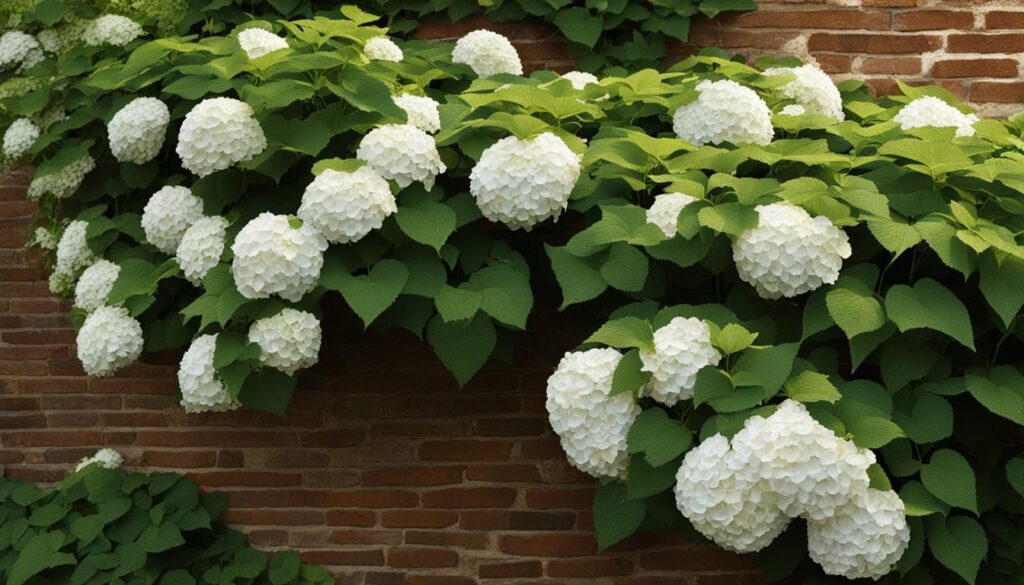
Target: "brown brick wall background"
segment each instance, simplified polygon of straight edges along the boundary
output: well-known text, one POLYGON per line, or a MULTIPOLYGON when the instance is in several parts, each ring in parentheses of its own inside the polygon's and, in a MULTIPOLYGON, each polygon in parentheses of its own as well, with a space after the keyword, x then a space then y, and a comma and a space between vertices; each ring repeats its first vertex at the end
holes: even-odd
MULTIPOLYGON (((34 207, 23 199, 28 170, 0 174, 0 472, 25 480, 50 483, 61 478, 78 459, 105 445, 121 450, 131 468, 182 470, 206 488, 227 491, 231 504, 225 519, 249 533, 256 546, 300 548, 307 560, 331 566, 345 585, 595 584, 600 585, 742 585, 760 582, 753 559, 681 542, 671 535, 647 535, 598 556, 589 511, 594 482, 571 469, 546 424, 543 382, 561 354, 575 342, 558 316, 539 314, 531 320, 531 332, 520 337, 514 367, 487 370, 460 392, 425 345, 408 336, 378 337, 363 333, 339 306, 326 317, 322 364, 304 377, 286 420, 248 411, 187 417, 175 404, 174 355, 153 356, 110 380, 85 379, 74 356, 73 335, 66 318, 68 305, 51 298, 34 255, 23 248, 34 207)), ((751 55, 785 52, 814 57, 830 74, 865 78, 884 91, 894 75, 912 81, 934 79, 998 116, 1018 110, 1024 100, 1024 3, 921 0, 761 0, 761 11, 695 25, 690 46, 672 48, 677 55, 708 45, 751 55)), ((564 44, 544 25, 469 22, 453 27, 424 26, 419 33, 428 38, 450 37, 484 24, 513 37, 528 67, 572 68, 564 44)))

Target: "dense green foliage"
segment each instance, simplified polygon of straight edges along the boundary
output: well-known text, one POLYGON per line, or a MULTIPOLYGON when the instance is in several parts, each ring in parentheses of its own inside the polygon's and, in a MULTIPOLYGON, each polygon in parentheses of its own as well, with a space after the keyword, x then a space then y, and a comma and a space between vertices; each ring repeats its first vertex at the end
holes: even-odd
POLYGON ((296 551, 280 551, 269 556, 246 545, 244 535, 216 521, 227 505, 227 496, 220 493, 201 494, 195 483, 177 473, 140 474, 92 465, 67 477, 56 489, 46 489, 0 476, 0 580, 10 585, 328 585, 334 578, 322 567, 303 565, 296 551))
MULTIPOLYGON (((281 310, 282 300, 246 300, 231 279, 229 250, 199 288, 185 282, 173 261, 145 241, 138 220, 149 195, 166 184, 185 184, 204 200, 205 212, 230 218, 229 238, 260 212, 294 213, 306 185, 325 168, 353 169, 356 144, 374 126, 407 120, 390 95, 418 91, 441 100, 442 129, 435 139, 447 169, 433 189, 395 187, 399 210, 381 228, 354 244, 331 246, 317 289, 293 305, 317 313, 321 303, 346 303, 368 328, 403 328, 425 339, 462 384, 488 361, 501 362, 517 331, 526 328, 536 292, 556 285, 590 346, 612 346, 627 352, 616 373, 614 391, 636 393, 647 380, 635 355, 673 315, 697 315, 715 324, 713 343, 727 359, 700 372, 694 398, 668 409, 646 398, 629 438, 630 470, 627 481, 605 483, 594 510, 602 545, 612 544, 639 528, 686 525, 670 501, 675 471, 688 447, 717 432, 730 436, 752 415, 768 412, 785 396, 805 403, 820 423, 881 455, 872 475, 874 485, 898 490, 912 519, 912 546, 886 583, 1021 583, 1024 575, 1024 459, 1019 454, 1024 414, 1020 307, 1024 306, 1024 144, 1021 121, 980 121, 973 137, 954 137, 954 128, 903 129, 891 119, 906 102, 926 94, 957 103, 941 89, 903 87, 904 95, 876 100, 858 82, 841 83, 847 120, 775 115, 776 140, 768 145, 693 146, 671 133, 671 113, 694 99, 701 79, 732 79, 757 91, 774 113, 790 103, 778 90, 790 77, 763 75, 763 68, 712 56, 690 58, 662 73, 647 69, 579 89, 550 72, 476 80, 467 67, 450 63, 451 46, 409 42, 402 63, 367 62, 361 44, 384 31, 369 25, 375 18, 348 7, 337 18, 263 22, 289 38, 291 48, 249 61, 225 26, 224 35, 136 41, 128 52, 75 46, 29 73, 68 80, 1 101, 10 111, 39 118, 54 104, 64 104, 69 117, 48 127, 33 149, 40 176, 56 172, 88 150, 99 164, 70 201, 44 201, 42 222, 74 217, 88 221, 91 250, 125 267, 107 302, 123 301, 143 326, 148 350, 185 346, 199 332, 220 332, 215 364, 230 392, 248 406, 283 412, 295 379, 260 365, 245 333, 252 320, 281 310), (564 216, 523 235, 483 221, 468 188, 468 176, 483 150, 504 136, 532 137, 545 132, 554 133, 582 157, 582 172, 564 216), (838 281, 796 298, 766 301, 737 276, 730 247, 739 234, 758 225, 757 205, 786 200, 845 229, 853 249, 838 281), (180 120, 199 100, 214 95, 238 97, 253 107, 270 146, 250 162, 196 180, 183 170, 173 148, 180 120), (117 164, 107 149, 105 122, 138 94, 159 97, 172 109, 171 129, 160 157, 144 165, 117 164), (673 238, 647 224, 645 213, 656 193, 682 191, 701 200, 682 209, 673 238)), ((771 576, 783 578, 805 559, 797 523, 761 556, 771 576)))

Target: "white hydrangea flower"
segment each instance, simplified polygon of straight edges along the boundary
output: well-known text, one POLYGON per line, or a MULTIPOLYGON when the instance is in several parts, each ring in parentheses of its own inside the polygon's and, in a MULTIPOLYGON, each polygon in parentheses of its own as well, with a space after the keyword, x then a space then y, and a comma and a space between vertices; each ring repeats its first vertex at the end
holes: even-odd
POLYGON ((66 40, 61 38, 61 33, 54 29, 47 29, 39 32, 36 37, 44 51, 50 53, 60 53, 66 47, 66 40))
POLYGON ((108 138, 111 152, 119 162, 127 162, 142 164, 154 159, 159 153, 164 141, 167 127, 170 120, 170 112, 166 105, 158 99, 150 97, 140 97, 131 101, 113 116, 108 125, 108 138))
POLYGON ((297 302, 316 285, 323 263, 323 252, 329 247, 326 239, 313 227, 305 224, 293 226, 301 220, 264 212, 244 226, 237 236, 232 246, 234 257, 231 268, 239 292, 248 299, 266 298, 274 294, 293 302, 297 302))
POLYGON ((276 51, 288 48, 289 46, 287 40, 267 30, 257 27, 252 27, 239 32, 237 36, 238 42, 249 59, 256 59, 276 51))
POLYGON ((177 373, 178 382, 182 398, 180 403, 186 413, 219 412, 234 410, 242 405, 230 396, 222 381, 218 377, 214 365, 217 335, 206 334, 196 338, 182 356, 177 373))
POLYGON ((3 153, 6 158, 11 159, 17 159, 25 155, 39 137, 40 133, 39 127, 29 119, 23 117, 15 120, 8 128, 4 134, 3 139, 3 153))
POLYGON ((581 172, 579 157, 555 134, 547 132, 527 140, 512 136, 503 138, 486 149, 472 170, 470 190, 484 216, 491 221, 500 222, 513 229, 524 229, 528 231, 536 224, 550 218, 557 219, 567 205, 569 197, 581 172))
POLYGON ((228 222, 224 217, 203 217, 193 222, 182 235, 176 251, 176 258, 185 278, 194 285, 199 286, 209 270, 218 264, 224 250, 228 222))
POLYGON ((32 201, 40 201, 45 195, 51 195, 57 200, 69 198, 80 186, 86 175, 95 169, 96 164, 92 156, 87 153, 85 155, 56 172, 43 176, 34 178, 28 187, 27 198, 32 201))
POLYGON ((56 296, 62 298, 73 298, 73 296, 76 284, 76 280, 74 275, 59 271, 54 269, 49 276, 48 281, 48 286, 51 293, 56 296))
POLYGON ((259 123, 253 116, 253 110, 248 104, 232 98, 218 97, 203 100, 187 114, 179 132, 177 150, 184 167, 198 176, 203 177, 241 162, 250 160, 264 151, 267 145, 266 138, 259 123))
POLYGON ((43 227, 37 227, 32 233, 30 240, 31 244, 43 249, 52 250, 56 249, 58 242, 58 240, 54 233, 48 229, 43 227))
POLYGON ((609 397, 614 371, 622 356, 618 351, 609 347, 565 354, 554 373, 548 378, 546 407, 548 411, 550 424, 559 437, 570 462, 582 471, 596 477, 624 478, 628 465, 627 433, 640 410, 629 392, 609 397))
POLYGON ((384 178, 394 180, 403 188, 416 181, 420 181, 428 190, 432 189, 436 176, 447 170, 440 158, 434 139, 427 133, 411 124, 391 124, 378 127, 366 134, 362 139, 357 150, 357 158, 365 162, 372 167, 384 178))
POLYGON ((599 79, 593 74, 588 72, 576 71, 571 71, 561 75, 561 77, 569 80, 575 89, 582 90, 589 84, 599 84, 599 79))
POLYGON ((723 548, 742 553, 755 552, 764 548, 783 532, 790 520, 777 506, 776 496, 766 482, 749 473, 749 462, 730 449, 729 441, 723 435, 714 435, 687 453, 676 475, 675 491, 677 507, 699 532, 723 548))
POLYGON ((683 208, 691 203, 696 202, 697 198, 679 192, 670 192, 658 195, 651 206, 646 212, 646 219, 648 223, 656 225, 667 237, 674 237, 677 233, 678 217, 683 208))
POLYGON ((642 364, 642 370, 653 374, 650 380, 642 389, 640 393, 668 406, 673 406, 678 402, 692 397, 696 375, 699 370, 708 365, 715 365, 721 360, 721 356, 711 343, 711 331, 707 323, 700 319, 677 317, 654 333, 654 351, 641 350, 639 354, 642 364))
POLYGON ((743 429, 732 438, 732 447, 739 455, 751 463, 754 476, 767 481, 772 490, 778 495, 778 504, 781 510, 790 517, 803 516, 811 520, 822 520, 831 516, 857 493, 867 489, 870 481, 867 472, 868 467, 876 461, 872 451, 859 449, 850 442, 840 438, 810 416, 803 404, 792 400, 787 400, 769 417, 755 416, 747 419, 743 429))
POLYGON ((106 305, 107 299, 120 272, 120 266, 105 259, 99 259, 85 270, 79 279, 75 289, 75 297, 74 306, 89 312, 106 305))
POLYGON ((710 81, 705 79, 696 86, 699 96, 695 101, 676 110, 673 116, 673 129, 679 138, 697 146, 727 142, 738 144, 749 143, 765 145, 770 143, 774 135, 770 111, 767 105, 754 91, 731 80, 710 81))
POLYGON ((404 57, 402 50, 392 40, 385 36, 378 36, 370 39, 364 44, 364 53, 368 59, 373 60, 396 62, 402 61, 404 57))
POLYGON ((910 532, 906 520, 904 503, 895 492, 869 488, 858 493, 845 505, 838 509, 834 515, 824 520, 808 522, 808 547, 811 559, 822 567, 826 574, 841 576, 849 579, 870 578, 876 580, 892 571, 909 546, 910 532))
POLYGON ((289 375, 300 369, 308 368, 317 362, 322 338, 320 322, 312 313, 286 308, 276 315, 258 320, 253 323, 248 334, 249 341, 260 346, 261 350, 260 362, 268 366, 277 369, 289 375))
POLYGON ((460 63, 468 65, 480 77, 489 77, 500 74, 523 75, 523 70, 520 58, 514 46, 505 36, 488 30, 481 29, 470 32, 459 39, 456 43, 452 53, 452 63, 460 63))
POLYGON ((116 450, 109 448, 104 448, 97 451, 93 456, 84 458, 78 463, 75 469, 76 473, 90 465, 95 463, 100 467, 107 469, 116 469, 121 467, 124 461, 122 455, 116 450))
POLYGON ((401 94, 393 98, 394 102, 407 113, 408 123, 428 133, 434 133, 440 130, 441 126, 440 118, 438 109, 439 103, 429 97, 410 94, 401 94))
POLYGON ((795 104, 790 104, 781 109, 779 113, 782 115, 794 116, 798 116, 806 114, 807 110, 801 105, 795 104))
POLYGON ((372 167, 366 165, 352 172, 341 172, 328 169, 317 176, 304 192, 297 216, 310 226, 317 230, 332 243, 346 243, 358 241, 372 231, 381 227, 385 218, 397 212, 397 206, 388 184, 372 167))
POLYGON ((786 202, 757 206, 759 225, 742 233, 733 244, 733 257, 741 279, 754 287, 762 298, 771 299, 796 296, 816 289, 823 284, 833 284, 838 277, 843 261, 852 254, 847 235, 824 216, 812 217, 803 209, 786 202))
POLYGON ((903 130, 907 130, 921 127, 956 127, 956 136, 963 137, 970 137, 976 133, 972 125, 980 120, 976 114, 965 114, 937 97, 929 96, 924 96, 916 99, 906 105, 893 117, 893 121, 899 124, 903 130))
POLYGON ((814 65, 807 64, 799 67, 781 67, 768 69, 764 72, 766 76, 792 75, 796 78, 777 90, 782 96, 794 100, 804 108, 805 112, 822 115, 840 121, 845 119, 841 95, 838 89, 827 74, 814 65))
POLYGON ((55 271, 70 278, 73 283, 84 269, 91 265, 98 259, 87 245, 86 233, 88 226, 88 222, 81 220, 73 220, 65 229, 57 245, 55 271))
POLYGON ((131 19, 121 15, 111 14, 105 14, 87 23, 82 31, 82 39, 87 45, 94 46, 108 45, 124 46, 144 34, 142 27, 131 19))
POLYGON ((144 342, 141 324, 129 314, 128 310, 122 307, 103 306, 91 312, 78 332, 76 340, 78 358, 87 374, 91 376, 100 377, 111 375, 117 370, 134 362, 141 353, 144 342))
POLYGON ((184 232, 203 216, 203 202, 186 187, 178 186, 165 186, 152 195, 143 210, 141 222, 147 241, 166 254, 175 255, 184 232))
POLYGON ((37 60, 42 52, 41 47, 36 38, 29 34, 16 30, 12 30, 4 33, 0 38, 0 70, 10 68, 27 69, 34 65, 33 61, 37 60))

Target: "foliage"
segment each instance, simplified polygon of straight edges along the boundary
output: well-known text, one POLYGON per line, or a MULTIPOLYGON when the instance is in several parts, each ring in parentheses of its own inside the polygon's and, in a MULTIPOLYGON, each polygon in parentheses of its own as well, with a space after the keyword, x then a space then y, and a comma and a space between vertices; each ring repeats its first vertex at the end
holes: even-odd
POLYGON ((296 551, 279 551, 269 555, 245 545, 245 535, 216 521, 228 504, 225 493, 200 493, 196 484, 178 473, 131 474, 121 469, 108 469, 94 464, 69 476, 52 491, 0 476, 0 578, 10 585, 38 585, 56 583, 68 585, 198 585, 202 584, 301 585, 328 585, 334 578, 322 567, 302 564, 296 551))
MULTIPOLYGON (((714 54, 690 58, 661 73, 649 68, 578 89, 551 72, 481 79, 450 61, 450 45, 408 42, 402 63, 368 62, 360 50, 366 40, 383 33, 365 13, 347 6, 330 18, 255 23, 287 36, 291 48, 249 61, 230 34, 138 40, 127 50, 75 46, 28 72, 66 81, 0 101, 9 110, 41 120, 56 103, 67 107, 67 118, 48 126, 32 151, 41 175, 58 171, 88 150, 98 163, 71 200, 43 199, 43 222, 72 217, 88 221, 91 251, 123 266, 107 302, 121 302, 142 323, 148 351, 183 346, 200 333, 219 333, 213 364, 230 395, 248 406, 283 412, 295 377, 262 366, 246 332, 253 321, 290 306, 318 314, 321 302, 345 302, 369 329, 405 329, 426 340, 462 384, 526 326, 535 300, 555 285, 564 309, 595 333, 582 347, 611 346, 624 351, 611 391, 634 394, 643 409, 629 435, 630 468, 624 482, 606 481, 594 505, 600 544, 608 546, 640 528, 674 527, 691 532, 671 502, 675 471, 690 447, 715 434, 734 435, 749 417, 770 412, 783 396, 805 403, 819 423, 881 456, 871 473, 873 486, 898 490, 911 520, 911 547, 886 582, 1015 582, 1024 572, 1024 460, 1014 452, 1024 421, 1024 380, 1020 368, 1024 251, 1019 241, 1024 215, 1024 147, 1020 121, 982 120, 971 137, 954 137, 955 128, 903 129, 891 119, 911 99, 930 94, 963 108, 941 89, 903 87, 904 95, 876 100, 857 82, 842 83, 846 122, 815 115, 778 115, 791 101, 777 90, 790 79, 761 73, 768 66, 794 65, 793 60, 766 60, 755 67, 714 54), (199 288, 187 283, 172 260, 147 242, 138 219, 149 196, 167 184, 185 184, 204 201, 206 214, 229 218, 228 240, 260 212, 296 213, 304 188, 325 169, 352 171, 363 164, 352 157, 362 136, 378 125, 407 121, 391 94, 424 92, 442 102, 437 146, 446 169, 433 188, 392 186, 399 211, 359 242, 329 247, 316 288, 296 303, 242 297, 230 272, 230 246, 199 288), (581 172, 561 221, 540 223, 525 235, 482 220, 467 178, 486 147, 507 136, 527 139, 551 131, 581 157, 581 172), (757 205, 786 201, 845 230, 853 250, 837 280, 798 297, 767 301, 739 277, 731 258, 733 241, 758 225, 757 205), (198 180, 183 170, 174 152, 176 131, 187 112, 206 96, 236 97, 251 105, 269 143, 263 154, 198 180), (726 78, 754 89, 775 114, 776 140, 769 145, 693 146, 671 134, 671 113, 694 100, 700 80, 726 78), (724 360, 698 372, 692 400, 664 407, 640 393, 650 377, 639 358, 657 330, 679 315, 710 322, 712 341, 724 360), (116 164, 107 148, 105 122, 131 98, 157 96, 171 107, 171 128, 160 157, 143 165, 116 164), (682 208, 672 237, 645 219, 655 194, 681 191, 699 200, 682 208)), ((761 555, 769 575, 785 579, 805 554, 796 523, 761 555)), ((38 9, 27 21, 44 21, 38 9)))

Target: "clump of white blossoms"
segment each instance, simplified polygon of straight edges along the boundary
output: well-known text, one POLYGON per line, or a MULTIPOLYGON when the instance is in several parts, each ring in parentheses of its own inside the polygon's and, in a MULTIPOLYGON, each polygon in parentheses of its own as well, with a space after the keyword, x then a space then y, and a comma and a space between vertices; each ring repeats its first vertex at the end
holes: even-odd
POLYGON ((26 154, 35 142, 40 137, 40 130, 38 126, 28 118, 17 118, 8 128, 4 134, 3 139, 3 155, 8 159, 17 159, 26 154))
POLYGON ((219 263, 225 247, 226 230, 228 223, 224 217, 203 217, 193 222, 182 235, 175 254, 176 258, 185 278, 194 285, 198 286, 209 271, 219 263))
POLYGON ((75 469, 76 473, 90 465, 94 464, 106 469, 115 469, 120 468, 123 464, 123 458, 121 454, 115 450, 110 448, 104 448, 99 450, 92 456, 81 459, 75 469))
POLYGON ((588 72, 576 71, 571 71, 561 75, 562 78, 569 80, 575 89, 582 90, 589 84, 599 84, 599 79, 593 74, 588 72))
POLYGON ((105 14, 87 23, 82 32, 82 39, 87 45, 94 46, 109 45, 124 46, 144 34, 143 28, 131 19, 121 15, 111 14, 105 14))
POLYGON ((37 227, 33 232, 30 240, 30 244, 43 249, 51 250, 56 249, 58 243, 58 239, 51 230, 43 227, 37 227))
POLYGON ((381 227, 385 218, 397 212, 397 206, 387 181, 368 165, 351 172, 341 172, 330 169, 324 171, 305 189, 297 215, 304 222, 317 230, 332 243, 346 243, 358 241, 372 231, 381 227))
POLYGON ((826 73, 814 65, 807 64, 799 67, 789 67, 769 68, 763 73, 768 76, 791 75, 796 78, 777 89, 780 95, 795 101, 804 108, 804 113, 819 114, 842 122, 845 118, 841 95, 838 89, 826 73))
POLYGON ((54 272, 66 275, 73 283, 83 271, 98 259, 88 246, 86 234, 88 226, 88 222, 81 220, 74 220, 66 227, 58 243, 56 253, 56 262, 54 272))
POLYGON ((790 520, 777 506, 776 496, 766 482, 748 472, 749 463, 730 448, 729 440, 717 433, 687 453, 676 475, 675 495, 678 509, 693 525, 702 534, 724 548, 740 553, 755 552, 767 546, 785 529, 790 520))
POLYGON ((84 271, 78 281, 75 290, 74 306, 89 312, 106 305, 107 299, 120 272, 120 266, 105 259, 99 259, 84 271))
POLYGON ((47 29, 39 32, 36 37, 44 51, 50 53, 60 53, 73 39, 62 38, 62 34, 55 29, 47 29))
POLYGON ((651 206, 646 212, 646 222, 656 225, 667 237, 674 237, 677 233, 678 217, 683 208, 691 203, 696 202, 697 198, 679 192, 671 192, 658 195, 651 206))
POLYGON ((567 205, 569 197, 580 175, 580 158, 555 134, 547 132, 530 139, 520 139, 513 136, 503 138, 486 149, 472 170, 470 190, 484 217, 492 221, 503 223, 510 228, 530 230, 535 224, 550 218, 557 219, 567 205))
POLYGON ((214 365, 217 335, 206 334, 196 338, 182 356, 177 373, 177 377, 182 398, 180 403, 186 413, 219 412, 237 409, 241 406, 239 402, 230 396, 224 384, 218 377, 214 365))
POLYGON ((36 38, 29 34, 15 30, 11 30, 4 33, 0 38, 0 69, 15 68, 27 69, 37 63, 42 53, 41 47, 36 38))
POLYGON ((924 96, 918 98, 901 108, 899 112, 893 117, 893 121, 899 124, 903 130, 907 130, 921 127, 956 127, 956 136, 963 137, 970 137, 976 133, 972 125, 980 120, 975 114, 966 114, 937 97, 929 96, 924 96))
POLYGON ((258 345, 261 350, 260 362, 288 374, 292 374, 297 370, 310 367, 317 362, 322 338, 320 322, 312 313, 286 308, 276 315, 255 321, 251 327, 248 335, 249 341, 258 345))
POLYGON ((847 235, 825 216, 811 217, 804 209, 785 202, 756 206, 759 217, 758 226, 743 232, 733 244, 733 256, 740 278, 754 287, 762 298, 771 299, 796 296, 816 289, 823 284, 832 284, 837 280, 843 261, 852 254, 847 235))
POLYGON ((184 232, 203 216, 203 202, 186 187, 178 186, 165 186, 152 195, 142 211, 141 223, 147 241, 166 254, 175 255, 184 232))
POLYGON ((609 397, 614 371, 622 356, 618 351, 609 347, 565 354, 554 373, 548 378, 546 406, 551 426, 557 434, 570 462, 582 471, 596 477, 624 477, 628 466, 627 434, 640 410, 629 392, 609 397))
POLYGON ((386 36, 379 36, 369 39, 364 46, 364 53, 368 59, 373 60, 396 62, 402 61, 404 55, 400 47, 386 36))
POLYGON ((822 567, 826 574, 841 576, 850 579, 866 578, 877 579, 892 571, 909 546, 910 532, 906 520, 904 503, 895 492, 868 488, 859 493, 832 516, 825 520, 808 522, 808 548, 811 559, 822 567))
POLYGON ((119 162, 127 162, 142 164, 150 161, 158 155, 165 139, 166 130, 170 120, 170 112, 166 105, 158 99, 150 97, 141 97, 133 100, 115 114, 108 124, 108 139, 111 152, 119 162))
POLYGON ((746 420, 743 429, 732 438, 733 449, 753 466, 756 477, 766 480, 771 488, 778 496, 778 504, 781 510, 790 517, 803 516, 811 520, 821 520, 831 516, 857 493, 867 489, 870 481, 867 472, 868 467, 876 461, 871 450, 859 449, 850 442, 837 436, 810 416, 803 404, 792 400, 787 400, 769 417, 754 416, 746 420))
POLYGON ((117 370, 134 362, 141 353, 144 342, 141 324, 129 314, 128 310, 122 307, 103 306, 96 309, 87 316, 77 335, 76 341, 78 358, 87 374, 91 376, 100 377, 111 375, 117 370))
POLYGON ((434 133, 440 130, 441 125, 437 102, 428 96, 418 96, 411 94, 401 94, 393 98, 394 102, 407 113, 408 123, 428 133, 434 133))
POLYGON ((794 116, 798 116, 806 114, 807 110, 803 106, 796 104, 791 104, 786 106, 780 110, 779 114, 783 115, 794 116))
POLYGON ((328 247, 327 240, 313 227, 296 218, 264 212, 244 226, 237 236, 232 246, 234 257, 231 268, 238 290, 244 297, 252 299, 265 298, 275 294, 286 300, 297 302, 316 285, 323 263, 323 253, 328 247))
POLYGON ((452 53, 452 63, 459 63, 468 65, 479 77, 488 77, 500 74, 523 75, 523 70, 519 55, 512 43, 504 36, 495 32, 481 29, 470 32, 459 39, 456 43, 452 53))
POLYGON ((96 164, 92 156, 87 153, 81 157, 57 171, 43 176, 38 176, 33 179, 28 188, 27 198, 32 201, 40 201, 45 195, 50 195, 57 199, 65 199, 71 196, 80 186, 86 175, 95 169, 96 164))
POLYGON ((649 396, 657 401, 669 406, 673 406, 680 401, 692 397, 696 375, 699 370, 708 365, 716 365, 721 359, 721 354, 711 345, 711 330, 706 322, 697 318, 676 317, 654 332, 654 351, 643 349, 639 352, 643 371, 652 373, 651 379, 641 390, 642 395, 649 396))
POLYGON ((244 30, 238 33, 237 38, 241 47, 249 59, 256 59, 276 51, 288 48, 287 40, 267 30, 257 27, 252 27, 244 30))
POLYGON ((754 91, 731 80, 710 81, 705 79, 697 85, 698 99, 677 109, 673 116, 673 129, 678 137, 696 146, 728 142, 736 144, 751 143, 764 146, 771 142, 774 135, 770 111, 767 105, 754 91))
POLYGON ((416 181, 420 182, 429 190, 433 188, 436 176, 444 172, 446 168, 439 155, 434 139, 427 133, 411 124, 391 124, 378 127, 366 134, 359 143, 356 156, 373 168, 384 178, 393 180, 403 188, 416 181))
POLYGON ((186 169, 201 177, 253 158, 263 152, 267 145, 266 138, 249 105, 233 98, 220 97, 203 100, 187 114, 179 132, 176 151, 186 169))

